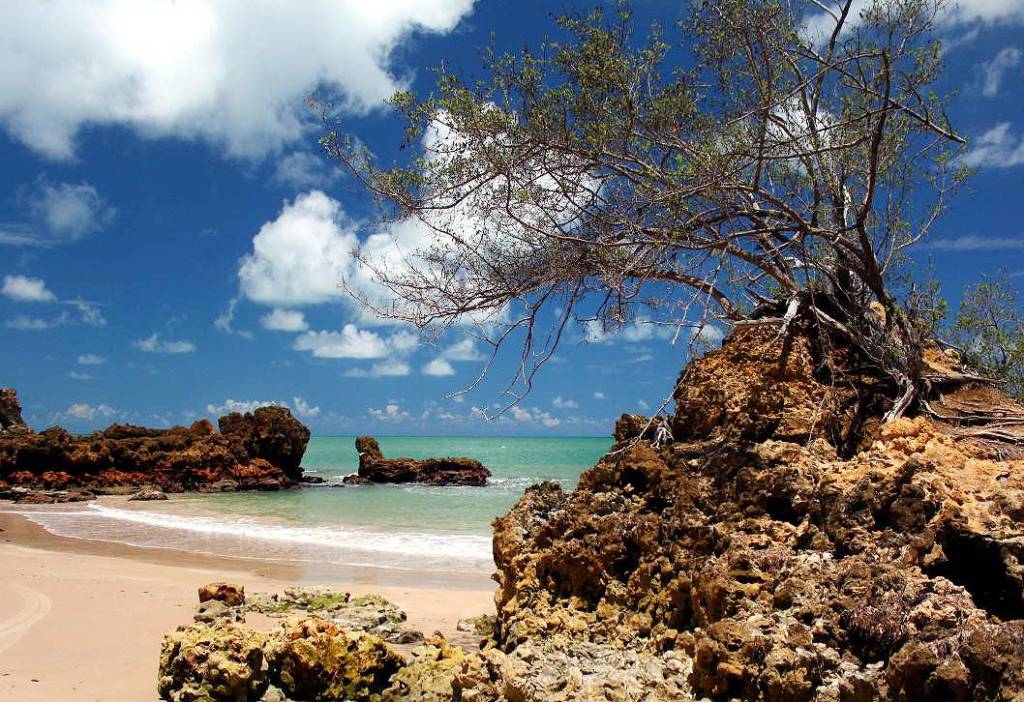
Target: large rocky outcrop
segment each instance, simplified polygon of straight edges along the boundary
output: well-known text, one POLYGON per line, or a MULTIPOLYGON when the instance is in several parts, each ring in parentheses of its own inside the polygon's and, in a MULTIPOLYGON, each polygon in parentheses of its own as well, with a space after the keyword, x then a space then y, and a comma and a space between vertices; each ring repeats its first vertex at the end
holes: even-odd
POLYGON ((835 371, 858 366, 834 355, 830 371, 814 339, 797 328, 784 339, 775 328, 757 327, 738 332, 724 347, 691 364, 681 376, 671 442, 658 447, 638 435, 648 424, 632 416, 620 421, 615 449, 583 475, 572 493, 550 483, 531 488, 509 514, 495 521, 494 550, 498 582, 495 648, 482 654, 486 664, 456 679, 457 695, 472 690, 477 699, 754 700, 769 702, 836 702, 1024 699, 1024 461, 1005 459, 999 448, 961 435, 950 424, 920 416, 883 424, 879 419, 883 402, 870 377, 835 371))
POLYGON ((54 427, 35 434, 29 431, 0 434, 0 484, 55 490, 63 490, 71 487, 105 489, 113 487, 157 486, 165 491, 257 489, 277 489, 290 486, 301 478, 300 463, 310 432, 283 407, 267 407, 245 415, 230 415, 221 419, 222 432, 218 432, 208 420, 201 420, 186 428, 153 429, 129 425, 112 425, 105 430, 82 436, 73 436, 63 428, 54 427))
POLYGON ((21 413, 22 409, 17 397, 16 389, 10 388, 0 388, 0 432, 19 433, 30 431, 23 419, 21 413))
POLYGON ((384 457, 375 438, 366 436, 356 438, 356 448, 359 455, 359 466, 356 480, 347 482, 393 483, 421 483, 433 485, 457 485, 484 486, 491 472, 479 462, 473 458, 457 457, 417 459, 403 457, 388 459, 384 457))

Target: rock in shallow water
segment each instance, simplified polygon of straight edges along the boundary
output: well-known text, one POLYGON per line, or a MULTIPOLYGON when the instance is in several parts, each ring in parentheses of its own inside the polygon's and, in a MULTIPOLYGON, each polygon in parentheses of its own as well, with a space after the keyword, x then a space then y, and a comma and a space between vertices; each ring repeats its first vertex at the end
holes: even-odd
POLYGON ((456 485, 479 486, 485 485, 490 475, 490 471, 475 459, 462 457, 415 459, 403 457, 390 459, 384 458, 377 441, 373 437, 361 436, 356 439, 356 448, 359 455, 359 467, 357 476, 346 476, 345 482, 349 484, 388 483, 420 483, 434 485, 456 485))

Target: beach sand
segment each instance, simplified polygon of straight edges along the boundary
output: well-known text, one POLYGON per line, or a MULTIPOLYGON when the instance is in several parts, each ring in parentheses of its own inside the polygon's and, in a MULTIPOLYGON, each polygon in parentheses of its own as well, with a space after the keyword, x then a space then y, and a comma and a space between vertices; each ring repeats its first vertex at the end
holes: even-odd
POLYGON ((212 557, 167 549, 150 549, 54 536, 19 515, 0 513, 0 650, 0 700, 54 702, 131 702, 156 700, 157 665, 162 635, 180 625, 190 623, 200 585, 218 579, 244 584, 247 592, 278 591, 296 584, 328 584, 356 594, 379 593, 407 611, 410 627, 429 633, 439 631, 453 637, 458 619, 493 611, 494 584, 484 576, 400 571, 212 557))

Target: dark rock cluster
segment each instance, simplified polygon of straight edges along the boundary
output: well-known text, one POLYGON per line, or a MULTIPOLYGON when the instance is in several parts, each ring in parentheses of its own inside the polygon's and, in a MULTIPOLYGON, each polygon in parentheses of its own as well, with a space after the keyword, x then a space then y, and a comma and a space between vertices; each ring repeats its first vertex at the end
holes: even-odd
POLYGON ((479 486, 485 485, 490 474, 489 470, 473 458, 456 457, 417 459, 402 457, 389 459, 384 457, 376 439, 367 435, 356 438, 356 448, 359 454, 359 466, 357 475, 346 478, 346 482, 351 484, 370 483, 420 483, 434 485, 456 485, 479 486))
MULTIPOLYGON (((192 490, 209 491, 286 488, 302 480, 301 458, 311 434, 286 408, 270 406, 244 414, 234 413, 220 418, 220 432, 205 418, 188 427, 158 429, 116 424, 93 434, 76 436, 57 426, 35 433, 22 424, 10 424, 20 429, 0 431, 0 488, 21 487, 47 491, 104 490, 149 486, 169 492, 192 490)), ((20 417, 14 391, 3 391, 0 412, 5 418, 20 417)))

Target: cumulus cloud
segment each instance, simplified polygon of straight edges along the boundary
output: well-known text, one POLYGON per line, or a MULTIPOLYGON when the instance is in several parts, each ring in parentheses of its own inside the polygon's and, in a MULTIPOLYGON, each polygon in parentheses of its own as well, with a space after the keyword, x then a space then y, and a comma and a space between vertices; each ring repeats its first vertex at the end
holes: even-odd
POLYGON ((152 353, 180 354, 193 352, 197 349, 193 342, 185 340, 169 340, 161 339, 158 333, 155 332, 149 337, 131 342, 133 346, 143 352, 152 353))
POLYGON ((472 9, 472 0, 391 0, 374 4, 315 0, 299 3, 252 3, 241 0, 141 0, 130 4, 116 0, 52 0, 48 2, 16 3, 6 8, 0 31, 0 122, 13 138, 54 159, 74 156, 76 135, 83 125, 115 125, 130 128, 145 137, 178 137, 204 139, 234 156, 260 157, 300 138, 309 122, 303 98, 319 90, 348 112, 365 112, 405 85, 392 64, 392 52, 414 31, 448 32, 472 9))
POLYGON ((599 400, 603 400, 606 398, 605 393, 604 393, 600 391, 597 391, 593 393, 594 400, 595 399, 599 400))
POLYGON ((107 359, 105 357, 95 354, 89 354, 78 355, 77 361, 79 365, 100 365, 105 364, 107 359))
POLYGON ((450 361, 482 361, 485 357, 478 349, 474 339, 468 337, 460 341, 450 345, 442 351, 441 357, 450 361))
POLYGON ((983 63, 981 67, 983 79, 982 94, 988 97, 993 97, 998 95, 1006 73, 1020 64, 1022 57, 1022 53, 1017 47, 1007 47, 998 52, 991 61, 983 63))
POLYGON ((301 418, 310 419, 318 417, 320 415, 321 411, 319 406, 314 406, 300 397, 296 396, 293 399, 295 413, 301 418))
POLYGON ((649 410, 650 408, 650 404, 643 400, 638 400, 637 405, 641 410, 649 410))
POLYGON ((1006 168, 1024 164, 1024 138, 1011 132, 1012 122, 1001 122, 978 137, 964 156, 957 160, 961 163, 970 167, 1006 168))
POLYGON ((354 224, 346 220, 339 202, 318 191, 312 191, 286 203, 276 219, 264 224, 253 239, 253 252, 242 258, 238 274, 242 293, 252 302, 281 307, 321 303, 340 298, 343 293, 340 285, 343 275, 352 265, 352 253, 358 244, 354 224))
POLYGON ((402 409, 398 403, 394 402, 390 402, 383 408, 368 408, 368 415, 375 420, 386 422, 400 422, 406 420, 410 417, 410 413, 402 409))
POLYGON ((438 377, 450 376, 455 375, 455 370, 447 360, 439 357, 434 359, 423 366, 421 370, 424 375, 438 377))
POLYGON ((558 409, 573 409, 578 408, 579 404, 575 401, 570 399, 565 399, 560 396, 556 396, 552 401, 553 406, 558 409))
POLYGON ((511 407, 509 411, 509 415, 514 422, 521 424, 538 424, 547 428, 553 428, 561 425, 561 420, 553 416, 549 413, 536 407, 524 407, 516 405, 511 407))
POLYGON ((305 319, 304 313, 296 310, 289 310, 278 308, 274 308, 271 312, 263 316, 260 321, 262 326, 269 330, 291 332, 300 332, 307 331, 309 326, 305 319))
POLYGON ((386 340, 373 331, 358 329, 353 323, 345 324, 340 332, 310 330, 298 336, 293 343, 293 349, 300 351, 306 351, 319 358, 374 359, 386 357, 390 351, 386 340))
POLYGON ((245 413, 249 413, 260 407, 267 406, 282 406, 287 407, 286 403, 274 401, 263 401, 249 400, 241 401, 228 398, 220 405, 211 403, 206 405, 206 412, 211 415, 222 415, 234 412, 245 413))
POLYGON ((91 374, 73 371, 69 373, 69 377, 75 380, 84 381, 91 380, 92 378, 91 374))
POLYGON ((50 183, 46 178, 41 178, 26 196, 31 213, 36 220, 42 223, 54 241, 75 241, 86 235, 102 229, 109 225, 116 215, 116 210, 108 205, 100 195, 95 187, 87 183, 74 184, 66 183, 50 183))
POLYGON ((84 422, 97 420, 102 421, 108 421, 115 418, 124 418, 124 413, 108 404, 91 405, 87 403, 73 403, 65 410, 52 415, 51 420, 56 422, 63 421, 75 421, 84 422))
POLYGON ((273 175, 273 180, 279 184, 299 190, 317 187, 324 187, 332 182, 338 177, 339 173, 336 169, 327 165, 322 156, 305 151, 295 151, 278 158, 273 175))
POLYGON ((56 297, 46 286, 45 282, 39 278, 34 278, 18 275, 5 275, 0 293, 13 300, 21 302, 51 302, 56 301, 56 297))
MULTIPOLYGON (((1024 22, 1024 0, 959 0, 945 6, 938 18, 939 24, 949 29, 977 23, 983 26, 1012 25, 1024 22)), ((836 26, 836 22, 832 15, 825 12, 810 14, 805 21, 804 28, 810 38, 818 42, 826 40, 836 26)), ((849 29, 862 24, 862 12, 876 0, 853 0, 845 27, 849 29)), ((831 1, 824 4, 835 10, 837 17, 840 3, 831 1)))
POLYGON ((608 328, 599 320, 588 320, 583 324, 584 339, 589 343, 597 344, 612 343, 622 340, 632 343, 654 339, 671 339, 675 333, 675 327, 659 324, 644 320, 639 320, 626 324, 619 328, 608 328))
POLYGON ((352 368, 345 371, 342 376, 352 378, 367 378, 398 377, 410 375, 411 370, 409 365, 402 361, 385 361, 373 364, 369 370, 361 368, 352 368))

